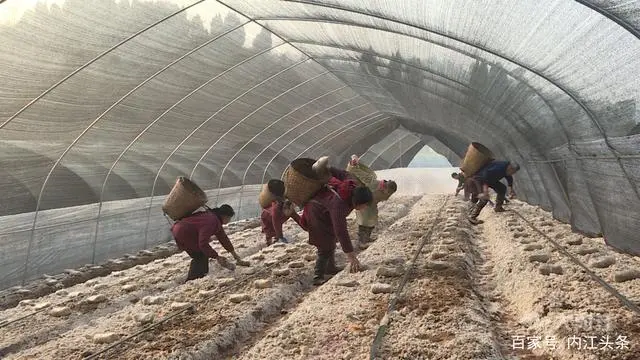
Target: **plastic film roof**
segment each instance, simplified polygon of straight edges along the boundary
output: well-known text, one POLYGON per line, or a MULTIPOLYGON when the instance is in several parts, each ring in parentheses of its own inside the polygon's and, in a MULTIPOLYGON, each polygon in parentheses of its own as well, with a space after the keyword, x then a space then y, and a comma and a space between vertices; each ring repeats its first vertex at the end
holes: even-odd
POLYGON ((219 0, 8 0, 0 3, 0 160, 1 224, 0 243, 25 244, 23 257, 11 260, 26 263, 23 275, 37 274, 45 264, 28 265, 69 231, 94 254, 89 262, 105 254, 95 248, 107 243, 111 254, 160 241, 157 233, 164 225, 158 206, 178 176, 188 176, 215 194, 214 201, 237 202, 248 217, 256 211, 253 185, 278 176, 295 157, 328 155, 343 164, 351 153, 365 154, 376 169, 406 165, 425 143, 457 164, 472 140, 489 146, 499 157, 519 162, 523 168, 515 180, 519 197, 546 208, 581 232, 604 235, 609 243, 626 251, 640 253, 640 117, 636 108, 640 90, 640 1, 535 1, 335 0, 331 1, 219 0), (112 236, 104 215, 117 201, 135 201, 126 216, 136 215, 126 233, 112 236), (85 230, 56 228, 57 233, 38 231, 50 217, 85 230), (60 209, 82 207, 82 219, 60 209), (144 235, 144 244, 127 242, 127 238, 144 235))

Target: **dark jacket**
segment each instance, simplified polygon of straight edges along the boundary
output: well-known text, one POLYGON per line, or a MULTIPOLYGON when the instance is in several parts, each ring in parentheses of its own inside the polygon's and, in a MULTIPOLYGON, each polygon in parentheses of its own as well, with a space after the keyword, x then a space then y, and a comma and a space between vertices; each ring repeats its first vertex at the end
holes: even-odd
MULTIPOLYGON (((345 171, 334 168, 330 168, 333 176, 329 181, 328 186, 317 193, 304 207, 302 216, 298 221, 301 227, 309 233, 309 243, 321 249, 330 249, 335 248, 336 241, 340 242, 342 249, 345 253, 349 253, 353 251, 353 246, 349 235, 347 223, 347 217, 353 209, 350 201, 353 190, 358 186, 358 182, 354 179, 345 171), (333 190, 329 189, 330 186, 333 190)), ((297 214, 292 216, 296 220, 297 214)))
POLYGON ((214 234, 222 246, 229 252, 233 252, 234 248, 224 230, 221 220, 213 213, 209 211, 199 212, 178 221, 170 228, 179 249, 185 251, 200 251, 210 258, 217 258, 218 254, 210 245, 211 238, 214 234))
POLYGON ((494 160, 489 163, 482 168, 478 171, 477 176, 483 184, 494 184, 498 182, 504 177, 507 181, 509 186, 512 186, 513 182, 512 176, 507 175, 507 168, 510 162, 506 161, 498 161, 494 160))

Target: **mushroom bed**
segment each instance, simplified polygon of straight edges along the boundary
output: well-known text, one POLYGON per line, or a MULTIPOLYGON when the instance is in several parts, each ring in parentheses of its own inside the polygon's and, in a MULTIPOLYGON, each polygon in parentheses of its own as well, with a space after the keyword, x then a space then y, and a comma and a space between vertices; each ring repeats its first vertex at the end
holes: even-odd
MULTIPOLYGON (((513 211, 497 214, 487 208, 480 217, 485 223, 474 227, 465 218, 468 204, 453 196, 427 195, 419 196, 395 196, 380 206, 380 221, 375 234, 376 241, 358 255, 365 271, 353 274, 345 270, 317 288, 312 283, 316 249, 306 243, 307 235, 290 220, 284 228, 291 243, 266 246, 256 220, 245 222, 251 226, 231 226, 230 237, 240 254, 252 263, 231 272, 212 262, 209 276, 184 284, 190 258, 184 253, 171 254, 159 248, 168 256, 69 286, 59 283, 56 291, 38 298, 26 299, 2 311, 0 318, 6 321, 0 331, 0 357, 8 359, 80 359, 94 356, 104 359, 368 359, 377 334, 376 357, 380 359, 484 359, 507 358, 534 359, 637 359, 640 352, 640 324, 636 315, 600 285, 585 270, 556 248, 554 242, 634 304, 640 301, 640 260, 614 251, 600 238, 588 238, 571 232, 570 226, 554 220, 548 212, 514 200, 507 207, 513 211), (162 320, 161 324, 129 339, 124 338, 162 320)), ((352 236, 355 240, 357 227, 352 214, 349 220, 352 236)), ((337 250, 338 264, 345 264, 345 256, 337 250)), ((214 241, 214 248, 224 256, 226 252, 214 241)))

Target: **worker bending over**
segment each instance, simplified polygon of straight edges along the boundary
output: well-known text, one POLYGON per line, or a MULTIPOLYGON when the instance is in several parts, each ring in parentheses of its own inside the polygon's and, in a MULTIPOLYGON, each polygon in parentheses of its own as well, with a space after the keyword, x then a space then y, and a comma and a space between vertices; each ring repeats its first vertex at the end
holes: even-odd
POLYGON ((285 189, 285 185, 283 181, 277 179, 273 179, 268 182, 268 187, 275 198, 269 207, 263 209, 261 216, 262 227, 262 231, 265 235, 266 246, 272 245, 274 239, 284 243, 288 243, 288 241, 283 234, 283 224, 292 217, 284 212, 285 207, 289 207, 291 206, 290 202, 284 199, 285 189))
POLYGON ((243 266, 249 266, 248 262, 244 261, 238 256, 225 232, 223 225, 228 223, 235 214, 231 206, 225 204, 219 207, 198 212, 179 220, 172 225, 171 230, 178 248, 179 249, 186 252, 192 258, 186 281, 192 280, 204 277, 209 272, 209 267, 208 258, 216 259, 221 266, 231 270, 235 270, 235 265, 231 263, 224 257, 219 255, 210 245, 211 238, 214 234, 220 243, 234 258, 237 264, 243 266))
POLYGON ((469 221, 475 225, 481 223, 477 218, 482 210, 489 201, 489 188, 493 189, 497 194, 496 204, 494 208, 495 212, 501 212, 505 211, 503 205, 506 199, 507 187, 499 181, 504 178, 507 180, 509 193, 511 197, 515 197, 515 193, 513 190, 513 175, 521 168, 518 164, 507 161, 501 161, 493 160, 479 170, 476 176, 482 187, 482 191, 478 196, 479 200, 473 209, 469 217, 469 221))
POLYGON ((356 272, 360 270, 360 264, 358 260, 348 232, 347 218, 353 209, 361 210, 368 206, 372 200, 372 193, 366 186, 358 186, 358 182, 345 171, 332 167, 327 169, 331 174, 328 184, 311 198, 304 206, 301 218, 289 206, 286 211, 288 215, 292 216, 309 235, 309 243, 317 248, 317 256, 314 277, 314 285, 320 285, 325 282, 324 278, 325 274, 334 275, 342 270, 336 266, 335 258, 336 242, 340 242, 342 250, 347 256, 351 272, 356 272))

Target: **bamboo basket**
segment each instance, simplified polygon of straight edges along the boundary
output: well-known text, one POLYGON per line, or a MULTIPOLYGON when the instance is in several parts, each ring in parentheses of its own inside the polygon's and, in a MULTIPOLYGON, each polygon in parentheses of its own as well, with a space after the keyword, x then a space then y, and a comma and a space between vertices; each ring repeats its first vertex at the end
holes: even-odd
POLYGON ((275 197, 271 192, 268 187, 268 184, 264 184, 258 198, 260 206, 264 209, 269 207, 271 204, 275 199, 275 197))
POLYGON ((371 184, 375 183, 377 176, 375 172, 365 165, 360 163, 354 166, 349 163, 347 166, 346 171, 352 175, 363 185, 367 186, 371 188, 371 184))
POLYGON ((262 185, 262 189, 258 197, 258 202, 263 209, 265 209, 269 207, 273 201, 277 199, 278 196, 274 195, 275 190, 277 194, 281 192, 277 190, 284 190, 284 184, 282 189, 275 189, 270 186, 274 186, 273 182, 280 182, 280 180, 275 179, 271 179, 266 184, 262 185))
POLYGON ((308 158, 300 158, 291 162, 291 163, 285 170, 282 176, 282 179, 285 184, 285 197, 298 206, 302 206, 314 195, 321 189, 326 182, 317 178, 317 175, 313 172, 312 167, 316 160, 308 158))
POLYGON ((494 159, 494 155, 488 148, 481 144, 476 142, 472 142, 469 146, 466 153, 461 165, 460 168, 464 173, 465 177, 471 177, 479 170, 488 163, 494 159))
POLYGON ((206 194, 192 181, 185 177, 178 177, 177 181, 168 196, 166 197, 162 207, 163 212, 173 220, 176 221, 189 215, 199 208, 205 205, 208 200, 206 194))

